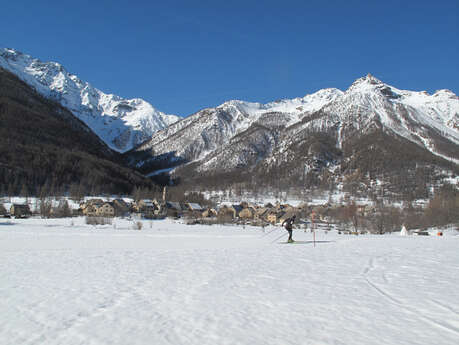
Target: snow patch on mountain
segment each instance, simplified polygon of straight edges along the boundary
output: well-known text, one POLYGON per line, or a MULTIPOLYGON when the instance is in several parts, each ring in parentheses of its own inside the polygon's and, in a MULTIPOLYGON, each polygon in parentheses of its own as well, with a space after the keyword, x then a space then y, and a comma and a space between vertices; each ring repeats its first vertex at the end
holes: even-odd
POLYGON ((154 133, 181 119, 178 115, 167 115, 159 111, 147 102, 139 98, 127 99, 111 94, 106 94, 80 79, 76 76, 66 71, 63 66, 55 62, 44 62, 12 49, 0 48, 0 66, 16 75, 25 82, 33 87, 45 97, 55 100, 67 108, 97 134, 108 146, 119 152, 125 152, 151 137, 154 133))

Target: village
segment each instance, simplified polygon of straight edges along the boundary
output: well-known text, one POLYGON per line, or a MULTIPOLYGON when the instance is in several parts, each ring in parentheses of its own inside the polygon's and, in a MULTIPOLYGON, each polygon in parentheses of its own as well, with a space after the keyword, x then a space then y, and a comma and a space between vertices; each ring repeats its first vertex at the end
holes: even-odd
MULTIPOLYGON (((154 199, 143 199, 131 202, 121 198, 115 199, 108 201, 101 198, 92 198, 78 204, 80 207, 71 209, 71 216, 104 217, 108 218, 115 217, 130 217, 141 219, 181 218, 198 220, 217 219, 227 222, 232 222, 243 221, 257 223, 264 222, 274 224, 281 222, 294 214, 298 214, 303 212, 307 206, 301 205, 295 207, 288 204, 279 204, 273 205, 269 203, 262 206, 253 204, 246 202, 241 202, 240 204, 224 205, 218 208, 204 207, 197 203, 187 202, 161 201, 154 199)), ((4 208, 0 211, 3 216, 11 216, 17 218, 26 218, 35 215, 40 215, 40 208, 36 208, 34 213, 28 203, 12 203, 8 211, 4 208)), ((49 217, 56 217, 59 213, 59 206, 50 207, 49 217)))
POLYGON ((87 198, 79 202, 64 198, 59 200, 38 200, 19 203, 15 202, 9 203, 4 200, 0 205, 0 216, 6 217, 23 218, 35 217, 48 218, 76 217, 81 216, 86 217, 87 222, 93 224, 105 224, 115 217, 132 219, 137 221, 169 218, 176 219, 182 219, 187 225, 200 224, 231 224, 250 225, 264 227, 270 225, 279 225, 292 216, 297 216, 296 227, 305 229, 314 227, 328 230, 335 228, 346 233, 360 234, 369 231, 363 228, 365 217, 378 215, 377 210, 371 205, 357 205, 353 203, 346 205, 335 205, 328 202, 319 205, 302 202, 298 203, 294 206, 288 203, 273 203, 258 204, 244 201, 237 203, 222 203, 219 207, 199 204, 195 202, 188 202, 168 201, 164 199, 147 199, 133 200, 129 198, 87 198))
POLYGON ((121 199, 116 199, 110 202, 104 202, 100 199, 92 199, 80 205, 79 213, 86 216, 107 217, 129 217, 149 219, 174 218, 183 218, 187 220, 189 224, 218 222, 221 223, 240 223, 257 225, 282 223, 287 218, 300 214, 305 215, 310 211, 315 212, 305 205, 300 205, 296 207, 288 204, 279 204, 273 205, 269 203, 262 206, 246 202, 242 202, 238 204, 224 205, 218 208, 209 207, 205 207, 197 203, 187 202, 183 203, 170 201, 159 201, 155 199, 145 199, 139 200, 130 204, 121 199))

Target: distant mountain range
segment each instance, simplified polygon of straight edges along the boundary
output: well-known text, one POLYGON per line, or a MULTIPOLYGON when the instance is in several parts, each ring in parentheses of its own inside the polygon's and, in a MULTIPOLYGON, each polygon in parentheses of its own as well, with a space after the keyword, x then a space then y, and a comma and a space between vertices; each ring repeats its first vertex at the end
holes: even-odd
MULTIPOLYGON (((241 170, 267 172, 287 161, 291 173, 295 176, 295 170, 304 170, 298 176, 303 176, 311 171, 317 171, 317 163, 328 171, 341 171, 346 163, 353 162, 353 166, 358 167, 360 163, 354 161, 362 158, 359 152, 373 148, 377 156, 377 138, 383 135, 385 139, 379 149, 389 148, 396 140, 393 156, 406 149, 412 153, 423 152, 424 161, 434 160, 436 165, 446 164, 456 166, 459 162, 459 99, 452 91, 440 90, 433 94, 401 90, 386 84, 371 75, 356 80, 345 92, 337 89, 325 89, 304 97, 265 104, 231 101, 214 108, 205 109, 154 134, 151 139, 136 148, 137 166, 145 165, 147 173, 153 168, 166 170, 165 157, 170 161, 169 167, 185 164, 188 168, 186 174, 203 175, 241 170), (139 162, 139 155, 142 151, 149 152, 150 158, 146 156, 139 162), (348 152, 352 146, 353 154, 348 152)), ((390 154, 378 164, 372 163, 373 168, 380 170, 393 165, 390 154)), ((421 159, 417 156, 405 159, 421 159)))
POLYGON ((400 174, 412 175, 412 179, 419 178, 419 171, 437 176, 443 171, 457 171, 459 164, 459 98, 450 90, 440 90, 431 95, 426 92, 401 90, 385 83, 370 75, 358 79, 345 91, 331 88, 318 91, 302 98, 288 99, 265 104, 232 100, 214 108, 208 108, 186 118, 161 113, 141 99, 126 100, 117 96, 105 94, 67 72, 58 63, 44 63, 11 49, 0 49, 0 66, 14 73, 44 96, 57 101, 82 121, 111 148, 124 154, 132 166, 151 176, 170 171, 183 180, 209 180, 210 176, 230 176, 238 181, 256 177, 274 183, 295 184, 305 186, 330 183, 357 174, 371 178, 400 174))

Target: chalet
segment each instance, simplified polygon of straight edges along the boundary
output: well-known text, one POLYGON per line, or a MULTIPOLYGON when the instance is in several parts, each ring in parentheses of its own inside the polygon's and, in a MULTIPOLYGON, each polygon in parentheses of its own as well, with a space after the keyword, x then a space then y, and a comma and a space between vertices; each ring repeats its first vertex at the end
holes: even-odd
POLYGON ((82 215, 84 214, 84 210, 87 206, 86 203, 82 202, 79 204, 79 211, 82 215))
POLYGON ((203 212, 204 212, 204 208, 200 205, 196 203, 185 203, 183 208, 187 214, 196 217, 201 217, 203 212))
POLYGON ((262 207, 257 209, 256 208, 255 216, 254 214, 254 219, 259 220, 266 220, 268 215, 270 211, 270 209, 268 208, 262 207))
POLYGON ((267 214, 266 219, 267 221, 272 224, 276 224, 278 219, 276 212, 271 211, 267 214))
POLYGON ((182 216, 183 212, 182 208, 179 202, 174 202, 168 201, 165 203, 166 211, 166 215, 169 217, 173 217, 177 218, 182 216))
POLYGON ((218 213, 215 209, 211 208, 208 208, 202 212, 202 217, 205 218, 210 218, 217 217, 218 213))
POLYGON ((281 216, 282 218, 285 214, 285 212, 281 211, 272 211, 268 214, 267 219, 267 221, 273 224, 276 224, 280 222, 281 216))
POLYGON ((243 209, 242 209, 239 214, 239 218, 244 219, 254 219, 256 213, 256 209, 252 207, 247 207, 243 209))
POLYGON ((195 211, 202 212, 204 210, 203 207, 196 203, 186 203, 185 206, 186 206, 188 210, 195 212, 195 211))
POLYGON ((147 199, 138 200, 134 207, 135 211, 140 213, 147 214, 153 214, 158 213, 159 209, 160 209, 159 205, 156 200, 147 199))
POLYGON ((88 216, 97 216, 97 212, 98 208, 96 205, 88 205, 84 204, 81 209, 83 214, 83 215, 88 216))
POLYGON ((141 208, 140 211, 143 215, 147 217, 151 217, 155 214, 159 212, 159 206, 152 201, 150 201, 144 203, 141 208))
POLYGON ((222 219, 223 220, 230 220, 234 219, 238 217, 239 213, 242 209, 242 207, 238 205, 234 205, 230 206, 225 205, 219 209, 218 214, 218 218, 222 219))
POLYGON ((104 204, 97 208, 96 212, 97 216, 106 217, 114 217, 115 215, 115 208, 112 202, 105 202, 104 204))
POLYGON ((80 211, 83 215, 88 216, 96 216, 97 214, 97 209, 102 206, 104 202, 103 201, 102 199, 90 199, 85 202, 81 203, 80 204, 80 211))
POLYGON ((30 216, 31 215, 31 211, 30 210, 29 205, 25 204, 12 204, 10 208, 10 214, 13 216, 17 218, 26 218, 30 216))
POLYGON ((130 205, 123 200, 124 199, 114 199, 113 202, 113 206, 115 211, 115 215, 117 216, 124 217, 128 216, 130 212, 130 205))

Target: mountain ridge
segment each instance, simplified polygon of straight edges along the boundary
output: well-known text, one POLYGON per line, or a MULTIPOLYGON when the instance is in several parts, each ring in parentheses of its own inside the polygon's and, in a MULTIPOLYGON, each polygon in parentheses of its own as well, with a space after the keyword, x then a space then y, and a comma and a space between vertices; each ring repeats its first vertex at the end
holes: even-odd
POLYGON ((12 49, 0 49, 0 66, 14 73, 45 97, 58 102, 82 121, 111 148, 123 153, 131 165, 147 176, 153 176, 168 172, 186 179, 190 177, 240 173, 270 174, 276 184, 276 178, 295 178, 310 184, 321 183, 336 172, 353 175, 352 170, 366 171, 370 175, 387 174, 391 156, 386 147, 402 152, 408 164, 396 166, 416 170, 417 160, 428 170, 429 165, 457 170, 459 162, 459 97, 449 90, 443 89, 430 94, 424 91, 402 90, 383 82, 370 74, 357 79, 344 91, 334 88, 322 89, 302 97, 280 100, 263 104, 238 100, 230 100, 216 107, 203 109, 185 118, 163 114, 139 98, 127 100, 114 95, 107 95, 66 71, 60 64, 52 62, 45 63, 12 49), (282 170, 282 164, 288 164, 291 174, 282 170), (385 158, 366 157, 371 153, 385 158))
MULTIPOLYGON (((320 90, 304 97, 262 104, 234 100, 226 102, 214 108, 204 109, 154 134, 150 140, 138 146, 136 150, 154 150, 158 156, 172 152, 187 162, 203 162, 201 170, 208 166, 211 158, 215 160, 216 152, 227 150, 233 141, 251 128, 262 126, 272 129, 264 133, 265 144, 269 142, 274 146, 279 144, 280 137, 275 135, 276 128, 293 136, 305 129, 316 131, 334 131, 338 148, 342 148, 345 140, 364 128, 374 126, 382 127, 410 140, 435 155, 459 163, 459 155, 450 155, 434 144, 439 140, 433 140, 431 132, 436 132, 441 137, 455 145, 459 145, 459 98, 448 90, 441 90, 431 95, 424 92, 401 90, 386 84, 369 74, 356 80, 346 91, 331 88, 320 90)), ((255 151, 261 151, 261 143, 255 151)), ((244 165, 236 162, 233 166, 244 165)), ((272 150, 268 148, 265 153, 272 150)))
POLYGON ((78 118, 82 121, 111 148, 119 152, 126 152, 147 139, 155 132, 180 119, 178 115, 167 115, 159 111, 147 102, 139 98, 127 99, 111 94, 106 94, 70 73, 61 64, 54 62, 43 62, 13 49, 5 48, 0 48, 0 66, 16 75, 22 80, 31 86, 43 96, 56 101, 68 109, 78 118))

